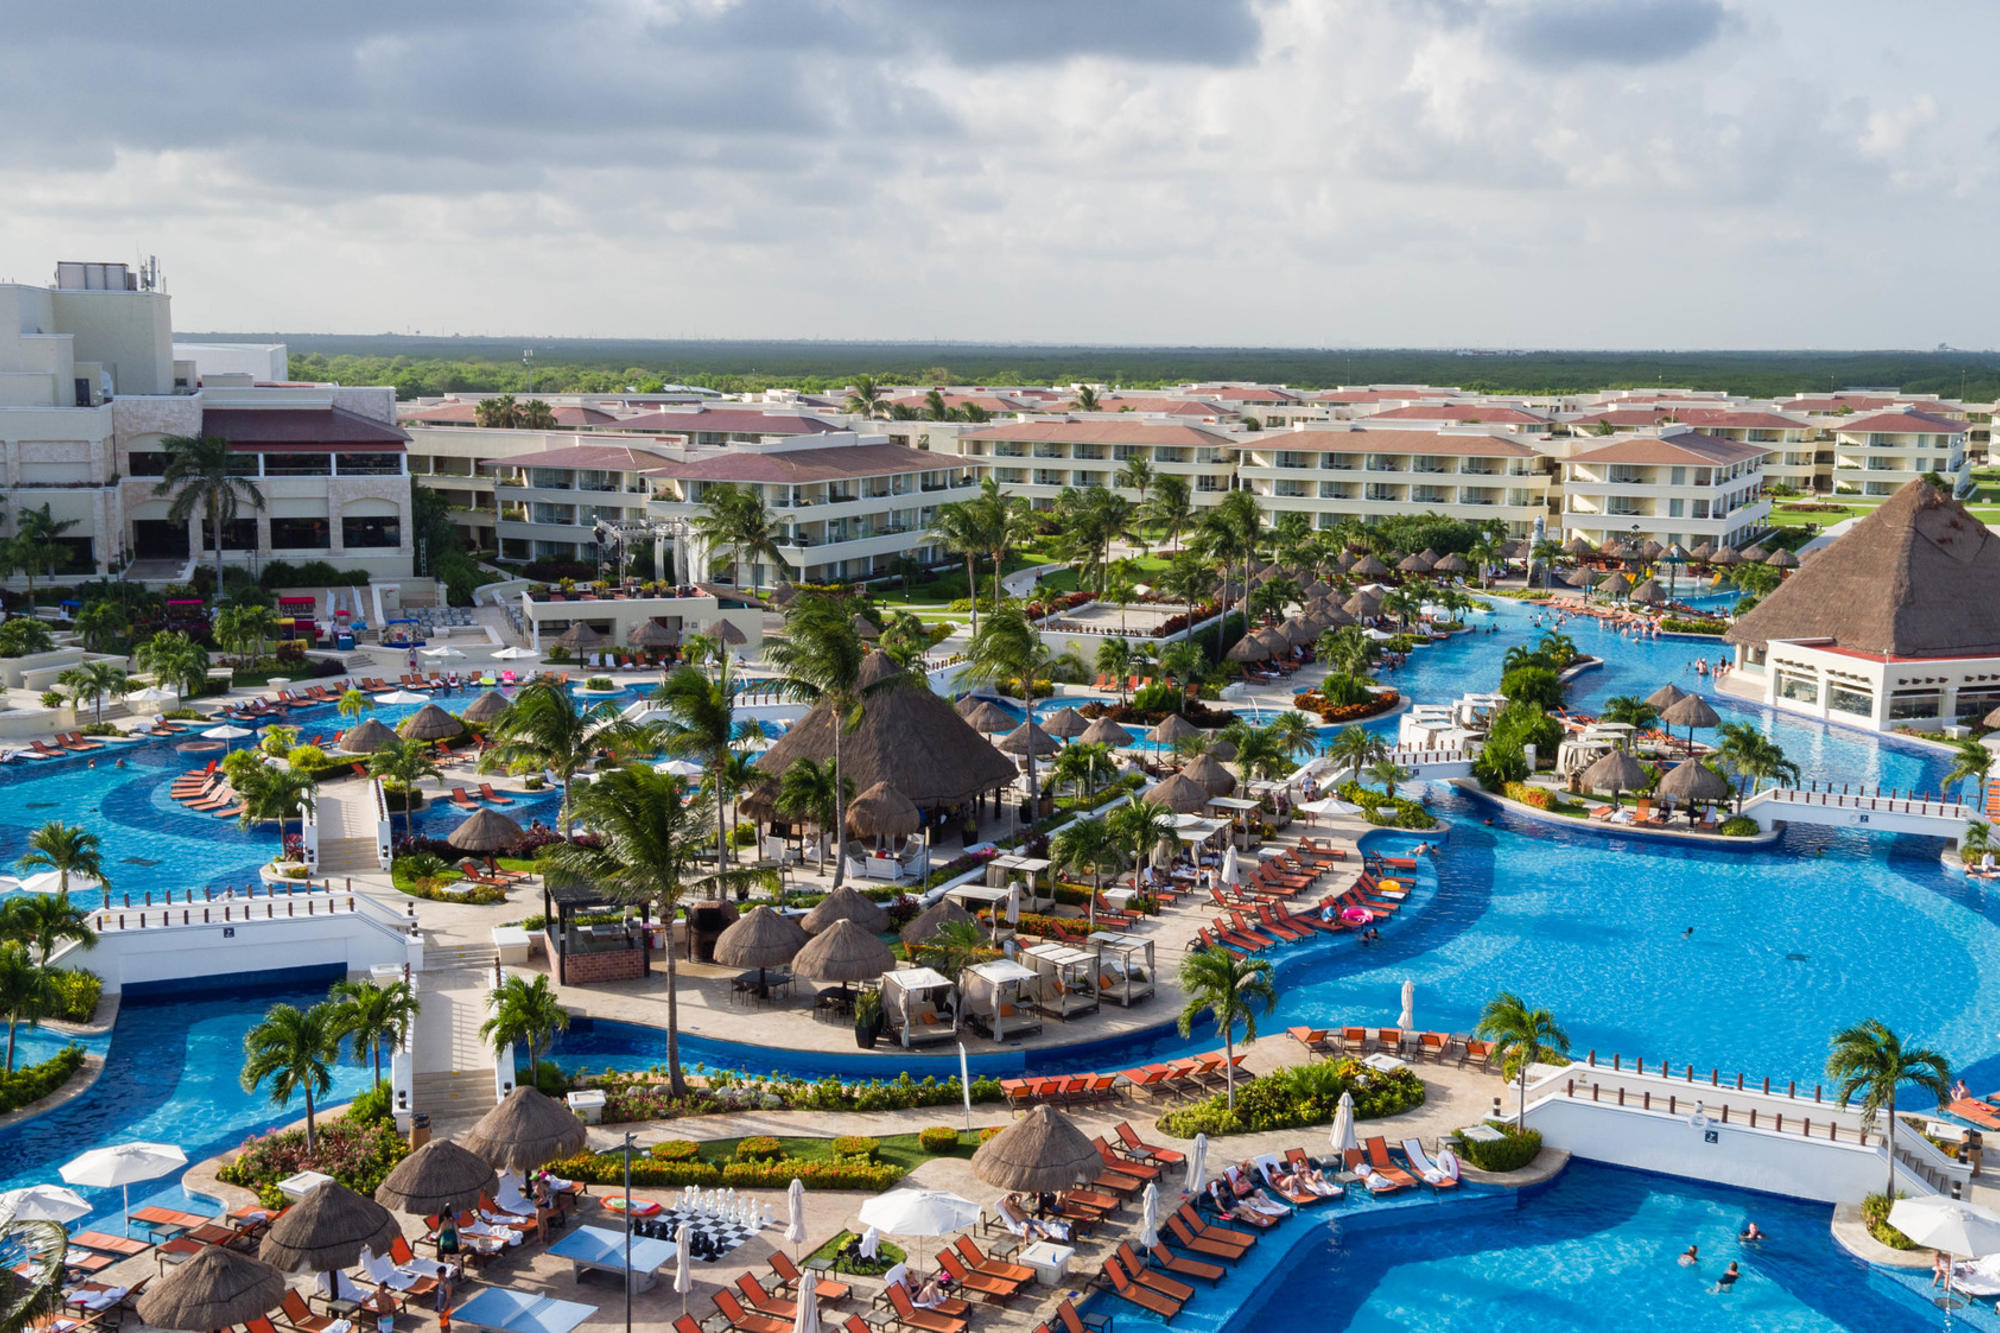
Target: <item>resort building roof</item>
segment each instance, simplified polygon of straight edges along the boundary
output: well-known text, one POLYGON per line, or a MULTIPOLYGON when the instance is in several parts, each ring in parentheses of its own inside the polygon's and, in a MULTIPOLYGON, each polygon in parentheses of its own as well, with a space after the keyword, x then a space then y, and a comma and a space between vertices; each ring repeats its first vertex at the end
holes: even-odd
POLYGON ((1391 420, 1473 422, 1484 424, 1532 425, 1546 423, 1547 418, 1515 406, 1472 403, 1451 403, 1408 406, 1384 410, 1371 416, 1371 420, 1391 420))
POLYGON ((1846 651, 1895 658, 1929 658, 2000 655, 2000 539, 1958 503, 1924 482, 1914 480, 1807 562, 1726 632, 1725 641, 1752 645, 1778 640, 1819 640, 1846 651))
POLYGON ((1688 430, 1656 437, 1646 436, 1628 438, 1573 454, 1567 461, 1574 463, 1627 463, 1641 465, 1671 465, 1722 466, 1751 459, 1771 452, 1768 446, 1736 442, 1688 430))
POLYGON ((1916 410, 1904 410, 1854 418, 1843 421, 1833 428, 1839 433, 1902 434, 1959 434, 1967 431, 1968 423, 1916 410))
POLYGON ((1242 443, 1236 437, 1177 422, 1130 422, 1110 420, 1024 421, 993 426, 962 434, 959 439, 1031 443, 1140 444, 1198 446, 1232 445, 1242 443))
POLYGON ((314 408, 208 408, 202 412, 201 433, 226 439, 236 451, 277 452, 300 450, 343 452, 397 453, 404 451, 410 437, 402 428, 338 407, 314 408))
POLYGON ((933 454, 896 444, 879 443, 836 447, 791 449, 776 451, 733 450, 649 471, 649 475, 684 481, 703 481, 792 484, 797 485, 859 477, 941 470, 961 466, 957 457, 933 454))

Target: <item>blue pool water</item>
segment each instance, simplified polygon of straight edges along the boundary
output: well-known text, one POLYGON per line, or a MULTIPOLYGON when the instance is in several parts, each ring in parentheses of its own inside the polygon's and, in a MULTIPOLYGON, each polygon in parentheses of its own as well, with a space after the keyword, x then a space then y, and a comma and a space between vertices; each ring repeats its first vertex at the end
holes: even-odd
MULTIPOLYGON (((1942 1319, 1910 1281, 1870 1270, 1832 1244, 1825 1207, 1576 1161, 1550 1188, 1529 1194, 1504 1220, 1438 1208, 1398 1226, 1345 1229, 1308 1240, 1266 1285, 1269 1297, 1226 1325, 1287 1333, 1339 1328, 1364 1333, 1416 1330, 1480 1333, 1557 1333, 1641 1321, 1692 1333, 1716 1330, 1861 1330, 1888 1333, 1936 1328, 1942 1319), (1709 1294, 1716 1278, 1733 1259, 1743 1274, 1729 1295, 1709 1294), (1771 1240, 1746 1247, 1734 1238, 1753 1217, 1771 1240), (1693 1268, 1679 1266, 1676 1257, 1692 1242, 1704 1258, 1693 1268)), ((2000 1326, 1988 1301, 1969 1326, 1987 1331, 2000 1326)))

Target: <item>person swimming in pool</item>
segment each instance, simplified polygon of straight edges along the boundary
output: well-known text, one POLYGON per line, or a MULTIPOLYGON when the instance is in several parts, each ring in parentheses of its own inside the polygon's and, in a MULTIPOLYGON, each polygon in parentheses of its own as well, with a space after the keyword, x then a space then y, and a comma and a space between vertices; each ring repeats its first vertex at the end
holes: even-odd
POLYGON ((1699 1262, 1698 1247, 1695 1243, 1690 1245, 1677 1259, 1680 1266, 1689 1267, 1696 1266, 1699 1262))
POLYGON ((1741 1276, 1738 1264, 1732 1260, 1717 1280, 1716 1284, 1709 1289, 1711 1294, 1726 1294, 1732 1290, 1735 1283, 1741 1276))
POLYGON ((1757 1243, 1767 1239, 1754 1220, 1749 1222, 1739 1236, 1739 1240, 1745 1243, 1757 1243))

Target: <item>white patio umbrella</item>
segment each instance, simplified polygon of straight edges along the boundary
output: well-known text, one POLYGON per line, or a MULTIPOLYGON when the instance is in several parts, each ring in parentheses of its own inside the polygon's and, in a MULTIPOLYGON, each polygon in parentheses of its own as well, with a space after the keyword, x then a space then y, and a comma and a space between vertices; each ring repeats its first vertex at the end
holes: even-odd
POLYGON ((1230 886, 1237 886, 1241 884, 1239 860, 1236 847, 1231 844, 1225 854, 1221 869, 1221 879, 1223 884, 1230 886))
POLYGON ((654 772, 684 778, 701 776, 704 770, 701 765, 685 759, 674 759, 655 764, 654 772))
MULTIPOLYGON (((50 870, 23 877, 18 880, 18 887, 21 891, 53 895, 62 891, 62 871, 50 870)), ((72 892, 103 888, 102 881, 94 877, 72 870, 69 877, 69 888, 72 892)))
POLYGON ((72 1190, 56 1185, 39 1184, 0 1193, 0 1214, 20 1220, 38 1220, 66 1223, 87 1215, 92 1209, 91 1205, 72 1190))
POLYGON ((183 1151, 175 1145, 145 1142, 130 1142, 91 1150, 63 1165, 59 1173, 68 1184, 98 1187, 123 1187, 126 1235, 129 1234, 129 1184, 158 1178, 186 1165, 188 1161, 183 1151))
POLYGON ((1140 1243, 1142 1251, 1150 1251, 1159 1245, 1158 1227, 1159 1223, 1159 1199, 1156 1181, 1148 1181, 1143 1195, 1140 1243))
POLYGON ((947 1191, 904 1188, 881 1195, 863 1203, 857 1218, 866 1226, 872 1226, 887 1234, 923 1238, 945 1236, 975 1225, 981 1214, 981 1205, 947 1191))
POLYGON ((1298 808, 1316 817, 1325 816, 1351 815, 1359 813, 1359 807, 1334 797, 1328 797, 1313 802, 1303 803, 1298 808))
POLYGON ((1415 990, 1413 979, 1405 979, 1401 989, 1401 1000, 1402 1006, 1398 1024, 1400 1030, 1407 1032, 1414 1028, 1414 1015, 1413 1011, 1415 990))
POLYGON ((1191 1195, 1199 1191, 1205 1183, 1207 1142, 1205 1133, 1197 1133, 1187 1160, 1187 1171, 1182 1194, 1191 1195))
POLYGON ((466 657, 465 653, 449 645, 440 645, 420 650, 420 656, 435 659, 462 659, 466 657))
POLYGON ((428 696, 408 690, 398 690, 374 696, 374 702, 386 705, 402 705, 428 702, 428 696))
POLYGON ((124 696, 127 702, 152 703, 174 702, 178 697, 174 691, 155 686, 139 690, 124 696))
POLYGON ((1355 1111, 1351 1093, 1343 1092, 1337 1108, 1330 1135, 1330 1142, 1332 1149, 1344 1159, 1345 1153, 1359 1147, 1355 1126, 1355 1111))
POLYGON ((821 1333, 821 1323, 817 1309, 816 1290, 817 1278, 811 1270, 807 1270, 801 1276, 796 1295, 797 1310, 792 1333, 821 1333))
POLYGON ((230 724, 222 724, 199 733, 203 738, 230 741, 251 736, 252 730, 230 724))
POLYGON ((686 1313, 686 1297, 692 1286, 688 1224, 684 1221, 678 1225, 675 1233, 676 1257, 676 1270, 674 1288, 681 1297, 682 1314, 686 1313))
POLYGON ((532 650, 521 647, 509 647, 491 654, 497 660, 539 660, 540 654, 532 650))
POLYGON ((783 1234, 784 1240, 795 1246, 802 1245, 808 1237, 804 1213, 804 1188, 801 1180, 795 1177, 790 1184, 787 1197, 788 1207, 788 1223, 783 1234))
MULTIPOLYGON (((1898 1199, 1890 1210, 1888 1223, 1917 1243, 1956 1258, 1972 1258, 2000 1252, 2000 1213, 1973 1203, 1938 1196, 1898 1199)), ((1955 1301, 1950 1292, 1950 1279, 1947 1275, 1945 1294, 1935 1302, 1949 1312, 1955 1301)))

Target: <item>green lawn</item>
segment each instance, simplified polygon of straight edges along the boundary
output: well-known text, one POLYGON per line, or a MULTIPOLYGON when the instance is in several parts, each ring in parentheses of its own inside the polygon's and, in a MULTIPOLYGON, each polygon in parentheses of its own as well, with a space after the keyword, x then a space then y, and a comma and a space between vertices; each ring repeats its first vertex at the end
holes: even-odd
MULTIPOLYGON (((895 1165, 907 1172, 934 1156, 919 1146, 916 1133, 875 1136, 879 1146, 876 1156, 882 1162, 895 1165)), ((782 1137, 778 1140, 789 1157, 803 1161, 828 1162, 833 1161, 832 1138, 782 1137)), ((720 1166, 732 1161, 740 1138, 702 1141, 698 1155, 700 1159, 720 1166)), ((956 1148, 950 1152, 936 1155, 970 1158, 977 1145, 976 1137, 960 1131, 956 1148)), ((955 1108, 940 1107, 940 1123, 962 1113, 955 1108)))
MULTIPOLYGON (((1145 583, 1157 578, 1170 568, 1170 562, 1164 558, 1152 556, 1133 557, 1131 562, 1132 576, 1135 582, 1145 583)), ((1065 568, 1044 576, 1041 581, 1041 587, 1047 591, 1064 593, 1076 591, 1078 586, 1077 573, 1073 568, 1065 568)))

